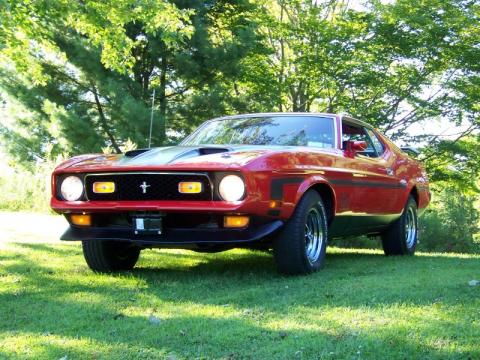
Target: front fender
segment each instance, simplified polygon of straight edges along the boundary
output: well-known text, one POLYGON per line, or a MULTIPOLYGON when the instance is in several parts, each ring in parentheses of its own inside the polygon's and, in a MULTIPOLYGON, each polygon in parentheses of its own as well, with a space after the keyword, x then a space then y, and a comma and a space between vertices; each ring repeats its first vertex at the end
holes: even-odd
POLYGON ((329 199, 322 199, 325 201, 329 201, 332 211, 332 217, 335 213, 336 205, 336 195, 333 186, 329 183, 327 179, 320 175, 314 175, 306 178, 301 182, 297 189, 295 196, 295 202, 294 200, 295 207, 293 207, 291 212, 293 213, 294 209, 299 202, 303 196, 309 189, 313 188, 318 191, 322 197, 329 196, 329 199), (323 191, 328 189, 328 192, 323 191))

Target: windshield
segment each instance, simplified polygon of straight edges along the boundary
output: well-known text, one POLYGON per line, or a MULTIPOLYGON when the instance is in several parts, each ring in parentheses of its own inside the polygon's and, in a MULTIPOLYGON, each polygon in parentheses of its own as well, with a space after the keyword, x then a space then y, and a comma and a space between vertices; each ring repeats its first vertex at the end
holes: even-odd
POLYGON ((265 117, 252 117, 216 120, 207 123, 199 128, 189 137, 183 141, 182 145, 188 146, 203 145, 225 144, 238 145, 272 145, 295 146, 312 146, 324 148, 333 148, 335 145, 334 119, 329 117, 313 116, 267 116, 265 117))

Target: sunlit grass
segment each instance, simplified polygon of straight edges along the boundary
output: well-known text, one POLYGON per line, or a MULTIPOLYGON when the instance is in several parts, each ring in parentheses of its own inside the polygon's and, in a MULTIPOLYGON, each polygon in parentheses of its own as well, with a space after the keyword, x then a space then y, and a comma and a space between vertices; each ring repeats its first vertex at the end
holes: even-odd
POLYGON ((379 251, 330 248, 326 268, 317 274, 305 277, 283 277, 276 274, 271 256, 267 253, 237 250, 219 254, 205 254, 176 250, 151 250, 143 252, 137 268, 131 272, 109 275, 94 274, 85 266, 79 244, 4 243, 0 255, 0 358, 59 359, 66 356, 70 359, 107 359, 276 358, 280 359, 301 358, 351 359, 362 358, 424 359, 429 358, 475 359, 480 357, 478 337, 480 333, 480 287, 469 287, 467 281, 480 276, 480 257, 472 255, 421 254, 410 258, 386 258, 379 251), (160 320, 157 325, 148 321, 151 315, 160 320))

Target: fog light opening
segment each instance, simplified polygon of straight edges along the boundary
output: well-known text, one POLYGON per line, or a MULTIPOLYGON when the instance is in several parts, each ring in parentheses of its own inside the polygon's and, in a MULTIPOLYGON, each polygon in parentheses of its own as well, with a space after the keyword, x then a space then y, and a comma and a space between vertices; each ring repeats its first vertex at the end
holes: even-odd
POLYGON ((113 182, 94 182, 93 185, 93 192, 102 194, 103 193, 111 193, 115 192, 115 183, 113 182))
POLYGON ((201 182, 180 182, 178 185, 178 189, 179 193, 186 194, 196 194, 201 193, 203 189, 202 184, 201 182))

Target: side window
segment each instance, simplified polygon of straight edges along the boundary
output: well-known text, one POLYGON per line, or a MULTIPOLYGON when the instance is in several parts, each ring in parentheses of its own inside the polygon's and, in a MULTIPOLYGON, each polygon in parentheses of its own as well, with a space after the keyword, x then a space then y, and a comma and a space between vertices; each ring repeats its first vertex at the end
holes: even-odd
POLYGON ((358 153, 358 154, 370 157, 378 157, 377 151, 370 137, 367 133, 363 127, 343 122, 342 125, 342 148, 345 149, 345 141, 363 141, 367 143, 367 148, 363 151, 358 153))
POLYGON ((379 155, 383 154, 384 150, 384 146, 383 144, 375 133, 375 132, 370 129, 365 129, 372 141, 374 147, 378 155, 379 155))

